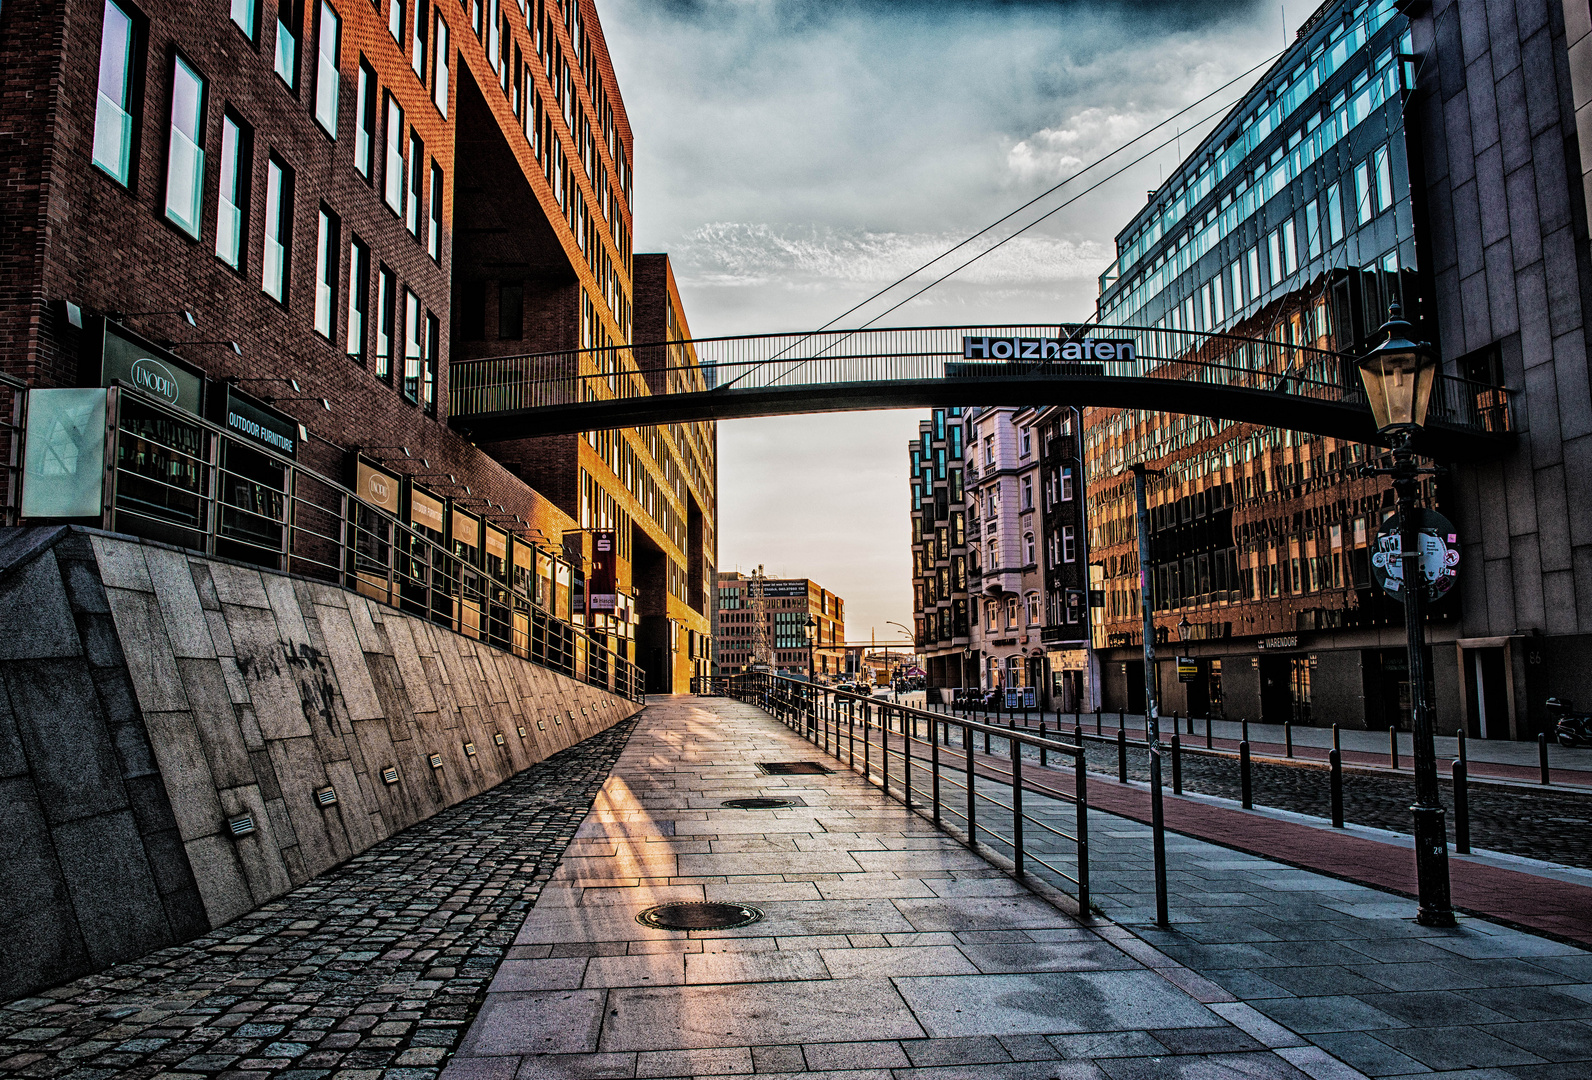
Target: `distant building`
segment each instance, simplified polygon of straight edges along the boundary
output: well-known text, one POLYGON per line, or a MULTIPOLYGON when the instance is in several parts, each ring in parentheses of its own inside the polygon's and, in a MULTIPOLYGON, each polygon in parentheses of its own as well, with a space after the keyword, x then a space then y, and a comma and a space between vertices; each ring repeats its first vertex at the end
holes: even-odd
POLYGON ((973 602, 969 584, 969 497, 965 485, 963 409, 935 409, 929 418, 920 422, 918 439, 909 444, 911 496, 911 542, 913 553, 913 599, 916 643, 925 660, 929 688, 957 688, 979 684, 978 664, 973 655, 970 622, 973 602))
MULTIPOLYGON (((817 678, 837 677, 846 671, 844 600, 809 579, 763 578, 763 625, 770 669, 775 674, 806 679, 810 669, 817 678), (812 636, 809 640, 809 618, 812 636)), ((748 672, 753 666, 756 628, 752 583, 754 579, 735 571, 719 572, 715 642, 717 673, 727 675, 748 672)))

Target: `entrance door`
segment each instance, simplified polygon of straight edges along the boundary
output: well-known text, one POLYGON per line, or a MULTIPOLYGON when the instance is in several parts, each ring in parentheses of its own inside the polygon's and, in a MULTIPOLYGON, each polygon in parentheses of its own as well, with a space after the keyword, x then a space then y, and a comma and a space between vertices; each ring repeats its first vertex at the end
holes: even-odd
POLYGON ((1291 663, 1288 656, 1260 656, 1259 661, 1261 712, 1261 723, 1278 724, 1293 720, 1292 696, 1290 690, 1291 663))
POLYGON ((1139 660, 1125 662, 1127 684, 1126 689, 1127 713, 1143 715, 1145 709, 1145 675, 1144 662, 1139 660))
POLYGON ((1503 739, 1510 738, 1507 694, 1505 648, 1499 647, 1466 649, 1465 675, 1468 685, 1469 714, 1467 718, 1467 733, 1473 737, 1503 739))
MULTIPOLYGON (((1209 708, 1210 704, 1207 680, 1196 674, 1194 681, 1184 684, 1187 706, 1187 714, 1191 717, 1204 717, 1209 715, 1209 708)), ((1197 666, 1203 669, 1206 665, 1205 661, 1198 661, 1197 666)))

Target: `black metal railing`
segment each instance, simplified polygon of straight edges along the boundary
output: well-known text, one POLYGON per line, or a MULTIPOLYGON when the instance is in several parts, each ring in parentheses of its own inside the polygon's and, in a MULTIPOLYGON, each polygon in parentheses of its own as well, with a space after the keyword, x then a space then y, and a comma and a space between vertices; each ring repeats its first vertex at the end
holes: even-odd
POLYGON ((1089 915, 1088 786, 1084 752, 1079 745, 946 715, 771 674, 751 673, 708 680, 704 685, 763 708, 826 753, 914 811, 928 815, 936 825, 959 836, 971 848, 1007 857, 1018 876, 1033 876, 1074 896, 1081 916, 1089 915), (1023 772, 1026 751, 1072 761, 1073 783, 1069 791, 1053 787, 1023 772), (1024 808, 1024 793, 1041 796, 1051 813, 1039 814, 1024 808), (1076 862, 1069 873, 1057 847, 1070 848, 1076 862), (1070 829, 1057 808, 1071 807, 1070 829))
POLYGON ((104 507, 106 528, 214 555, 330 582, 632 701, 643 700, 645 673, 611 646, 603 633, 566 621, 543 607, 510 565, 485 566, 479 550, 447 545, 367 503, 343 485, 258 445, 233 438, 222 428, 119 384, 108 391, 109 439, 104 507))

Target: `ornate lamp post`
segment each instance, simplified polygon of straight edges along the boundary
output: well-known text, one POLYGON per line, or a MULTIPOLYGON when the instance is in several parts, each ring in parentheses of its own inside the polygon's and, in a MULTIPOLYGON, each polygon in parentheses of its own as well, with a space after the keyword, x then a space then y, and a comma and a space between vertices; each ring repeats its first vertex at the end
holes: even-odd
POLYGON ((805 621, 805 630, 808 649, 808 681, 811 685, 814 680, 814 659, 816 644, 817 622, 813 614, 808 614, 805 621))
POLYGON ((1193 628, 1186 615, 1183 615, 1176 625, 1176 631, 1178 635, 1179 641, 1185 643, 1190 640, 1193 628))
POLYGON ((1401 573, 1407 637, 1416 802, 1412 807, 1419 903, 1417 922, 1428 926, 1455 926, 1451 905, 1444 812, 1439 799, 1432 713, 1427 699, 1424 630, 1426 589, 1417 506, 1420 476, 1436 470, 1418 468, 1412 442, 1424 423, 1439 363, 1430 346, 1410 339, 1413 329, 1394 304, 1382 329, 1386 339, 1357 364, 1379 431, 1391 444, 1393 463, 1390 468, 1365 470, 1369 474, 1391 475, 1399 520, 1401 573))

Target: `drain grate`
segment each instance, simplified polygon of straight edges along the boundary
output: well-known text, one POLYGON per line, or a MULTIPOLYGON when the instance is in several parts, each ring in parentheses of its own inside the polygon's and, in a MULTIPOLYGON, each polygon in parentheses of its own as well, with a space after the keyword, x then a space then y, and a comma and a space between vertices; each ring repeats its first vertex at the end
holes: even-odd
POLYGON ((721 803, 723 807, 746 809, 768 809, 793 806, 793 801, 788 799, 769 797, 751 797, 726 800, 721 803))
POLYGON ((670 930, 709 930, 732 929, 752 924, 762 919, 763 914, 759 909, 741 904, 713 902, 679 902, 648 908, 637 915, 636 921, 648 927, 670 930))
POLYGON ((791 775, 828 774, 832 771, 820 763, 812 761, 797 761, 793 762, 759 762, 758 766, 765 774, 776 775, 791 775))

